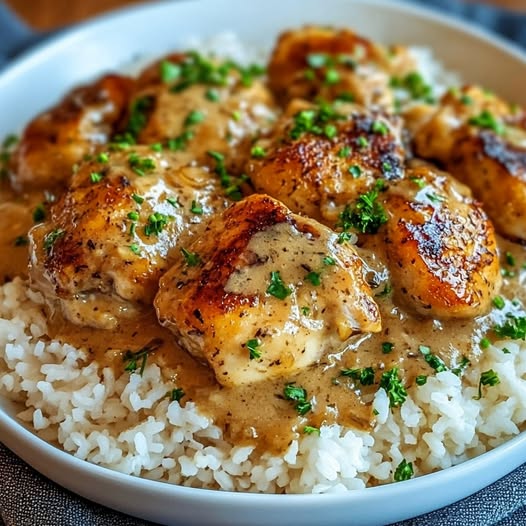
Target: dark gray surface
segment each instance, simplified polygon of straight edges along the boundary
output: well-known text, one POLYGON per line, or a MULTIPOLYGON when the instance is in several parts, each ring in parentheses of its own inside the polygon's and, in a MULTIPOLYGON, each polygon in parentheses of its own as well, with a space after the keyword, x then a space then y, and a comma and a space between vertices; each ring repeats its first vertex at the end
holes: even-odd
MULTIPOLYGON (((146 526, 152 524, 113 511, 89 502, 63 489, 39 474, 0 444, 0 525, 4 520, 5 526, 146 526)), ((514 472, 473 496, 435 512, 400 523, 395 526, 513 526, 526 525, 526 464, 514 472)), ((465 3, 455 0, 430 0, 422 3, 444 10, 498 32, 507 38, 526 47, 526 16, 511 14, 492 7, 465 3)), ((10 14, 0 1, 0 67, 19 51, 38 40, 41 36, 33 34, 10 14)))

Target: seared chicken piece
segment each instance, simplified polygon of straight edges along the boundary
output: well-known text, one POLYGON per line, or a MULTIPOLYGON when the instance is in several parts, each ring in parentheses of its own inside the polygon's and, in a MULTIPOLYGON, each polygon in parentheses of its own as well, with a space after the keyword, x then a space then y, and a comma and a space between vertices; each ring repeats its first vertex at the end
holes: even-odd
POLYGON ((269 66, 269 78, 270 86, 280 101, 285 104, 295 98, 332 100, 337 98, 350 99, 366 106, 377 105, 393 108, 393 95, 389 85, 392 76, 404 76, 415 69, 416 63, 407 49, 400 47, 387 48, 374 43, 346 29, 341 30, 319 27, 308 26, 301 29, 286 32, 281 35, 273 52, 269 66))
POLYGON ((404 150, 401 137, 401 119, 381 112, 367 111, 351 105, 327 105, 316 106, 300 101, 295 101, 289 105, 285 116, 278 123, 269 139, 259 141, 257 145, 260 149, 259 156, 251 158, 247 166, 247 171, 256 190, 280 200, 294 212, 306 215, 333 227, 345 205, 373 187, 378 179, 389 181, 403 177, 404 150))
POLYGON ((383 239, 393 283, 398 299, 420 314, 441 319, 474 317, 488 311, 493 297, 499 292, 501 280, 494 229, 485 213, 473 199, 468 188, 454 180, 451 176, 426 165, 418 165, 407 171, 407 177, 390 185, 383 197, 388 216, 383 232, 383 239))
POLYGON ((482 202, 485 209, 500 233, 512 239, 526 240, 526 133, 523 128, 522 114, 495 96, 475 87, 467 87, 459 92, 450 92, 442 99, 440 107, 425 124, 416 129, 414 139, 416 151, 420 156, 441 161, 455 177, 470 187, 476 198, 482 202))
POLYGON ((339 350, 353 333, 378 332, 381 328, 379 311, 363 278, 363 263, 351 246, 338 244, 337 234, 316 222, 291 213, 284 205, 267 196, 256 194, 232 206, 210 222, 204 233, 187 246, 185 254, 179 255, 173 267, 162 277, 155 304, 160 322, 172 330, 183 347, 212 368, 219 383, 228 386, 250 383, 269 378, 286 376, 317 361, 325 353, 339 350))
POLYGON ((484 208, 500 233, 507 237, 515 240, 526 241, 526 133, 515 130, 514 141, 510 140, 508 134, 503 137, 492 132, 484 130, 475 135, 467 135, 457 142, 448 163, 449 170, 460 180, 469 186, 477 198, 484 203, 484 208), (522 134, 522 142, 517 140, 522 134), (516 146, 517 142, 523 146, 516 146))
POLYGON ((11 174, 13 186, 19 190, 26 188, 45 188, 50 189, 56 186, 65 186, 72 173, 73 166, 82 160, 84 156, 92 154, 98 146, 105 143, 109 140, 126 110, 132 85, 131 79, 117 75, 107 75, 94 83, 74 89, 56 106, 35 118, 24 130, 18 147, 12 156, 12 167, 11 174))
POLYGON ((179 252, 178 242, 181 236, 190 236, 208 216, 225 208, 226 204, 219 191, 217 179, 205 170, 195 167, 179 167, 172 153, 154 153, 149 148, 137 146, 133 150, 99 154, 96 160, 82 164, 72 179, 69 189, 50 210, 50 219, 30 230, 30 277, 33 286, 41 290, 50 301, 58 300, 66 317, 75 323, 104 328, 113 328, 120 318, 132 312, 137 304, 151 303, 157 290, 159 277, 170 265, 174 251, 179 252))
POLYGON ((137 80, 138 87, 133 97, 127 131, 139 143, 163 143, 173 150, 178 150, 182 159, 199 163, 214 162, 206 152, 213 151, 227 154, 227 166, 240 167, 248 155, 253 139, 271 127, 275 119, 275 107, 272 95, 263 82, 254 77, 262 74, 253 67, 244 69, 227 62, 211 62, 196 53, 171 55, 147 68, 137 80))

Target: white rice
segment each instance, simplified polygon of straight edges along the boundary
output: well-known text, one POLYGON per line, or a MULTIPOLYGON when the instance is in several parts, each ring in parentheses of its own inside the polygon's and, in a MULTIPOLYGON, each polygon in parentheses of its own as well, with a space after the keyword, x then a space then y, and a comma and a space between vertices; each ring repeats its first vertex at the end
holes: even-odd
POLYGON ((415 476, 443 469, 485 452, 517 434, 526 419, 526 343, 512 341, 498 342, 485 351, 483 361, 468 368, 462 379, 447 370, 429 378, 425 385, 410 388, 407 400, 400 408, 391 409, 385 391, 380 388, 374 400, 378 423, 372 434, 333 425, 321 427, 320 435, 299 435, 282 457, 257 453, 253 446, 237 446, 226 441, 221 430, 192 403, 170 402, 165 396, 173 387, 156 364, 147 365, 143 375, 124 373, 117 377, 112 369, 100 367, 97 363, 86 364, 86 353, 69 345, 39 340, 46 331, 42 296, 29 290, 27 283, 18 278, 0 288, 0 394, 26 405, 17 417, 32 426, 43 439, 57 443, 77 457, 127 474, 194 487, 253 492, 318 493, 359 489, 371 484, 391 482, 396 468, 403 459, 414 464, 415 476), (483 388, 483 398, 476 400, 480 373, 491 368, 497 373, 501 384, 483 388))

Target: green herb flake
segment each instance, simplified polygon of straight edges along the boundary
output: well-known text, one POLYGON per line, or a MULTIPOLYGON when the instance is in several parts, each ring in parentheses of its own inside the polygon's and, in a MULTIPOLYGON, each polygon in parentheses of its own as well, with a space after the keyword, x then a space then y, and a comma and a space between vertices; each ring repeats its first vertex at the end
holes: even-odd
POLYGON ((91 172, 90 175, 90 179, 93 184, 99 183, 103 178, 103 176, 101 173, 97 172, 91 172))
POLYGON ((200 256, 196 253, 188 251, 185 247, 181 248, 181 252, 185 260, 186 265, 189 267, 194 267, 200 265, 201 261, 201 260, 200 256))
POLYGON ((358 178, 361 176, 362 172, 361 167, 358 165, 353 165, 348 169, 349 173, 354 177, 352 178, 358 178))
POLYGON ((387 222, 388 218, 387 214, 383 206, 377 202, 378 194, 378 190, 374 189, 361 195, 353 206, 347 205, 344 210, 340 215, 338 224, 335 226, 343 228, 344 233, 352 229, 364 234, 375 234, 383 224, 387 222))
POLYGON ((132 220, 133 221, 138 221, 140 216, 139 217, 139 213, 135 211, 132 211, 127 214, 128 219, 132 220))
POLYGON ((505 254, 506 264, 510 266, 515 266, 516 264, 516 260, 512 253, 508 251, 505 254))
POLYGON ((480 348, 484 350, 488 348, 491 344, 490 340, 487 338, 485 337, 481 339, 479 343, 480 348))
POLYGON ((313 435, 320 435, 320 429, 316 427, 307 425, 308 426, 304 426, 303 430, 304 434, 313 435))
POLYGON ((292 290, 284 284, 280 275, 279 271, 272 271, 270 274, 270 283, 266 291, 269 294, 279 299, 283 300, 291 294, 292 290))
POLYGON ((445 364, 441 358, 431 353, 430 347, 422 345, 420 345, 419 350, 424 357, 425 360, 428 365, 437 372, 442 372, 448 370, 445 364))
POLYGON ((100 163, 101 163, 105 164, 109 162, 109 153, 105 152, 100 152, 97 156, 96 160, 100 163))
POLYGON ((135 153, 131 153, 128 158, 129 165, 136 174, 142 177, 148 172, 154 170, 156 166, 154 159, 146 157, 141 157, 135 153))
POLYGON ((123 361, 125 364, 125 371, 130 372, 135 372, 139 371, 138 375, 142 376, 144 372, 148 355, 160 348, 163 343, 163 340, 156 338, 149 342, 146 346, 135 352, 128 350, 123 354, 123 361))
POLYGON ((321 283, 320 274, 319 272, 311 271, 306 275, 304 279, 308 281, 314 286, 319 286, 321 283))
POLYGON ((382 352, 383 354, 387 354, 391 353, 394 347, 394 344, 390 342, 383 342, 382 345, 382 352))
POLYGON ((345 102, 352 103, 355 101, 355 97, 352 93, 348 92, 343 92, 336 95, 335 100, 341 102, 345 102))
POLYGON ((202 215, 203 213, 203 209, 201 205, 195 200, 192 200, 190 211, 194 214, 198 215, 202 215))
POLYGON ((34 223, 38 223, 43 221, 46 217, 46 211, 45 207, 43 203, 39 203, 35 208, 33 211, 33 219, 34 223))
POLYGON ((265 150, 262 146, 257 146, 257 145, 252 147, 251 152, 251 156, 255 158, 260 158, 258 159, 264 158, 267 154, 265 150))
POLYGON ((167 197, 166 200, 169 204, 175 208, 177 208, 181 206, 177 198, 173 197, 167 197))
POLYGON ((44 236, 43 245, 44 249, 45 249, 47 254, 49 255, 51 251, 57 240, 65 235, 65 231, 61 229, 55 229, 50 232, 44 236))
POLYGON ((349 156, 352 152, 352 150, 350 146, 344 146, 339 150, 337 155, 341 158, 345 158, 349 156))
POLYGON ((466 368, 471 365, 470 361, 467 357, 463 356, 462 357, 457 367, 453 368, 452 371, 456 376, 461 376, 466 368))
POLYGON ((144 200, 144 198, 135 193, 132 194, 132 199, 139 205, 143 204, 144 200))
POLYGON ((138 244, 134 243, 129 246, 130 250, 136 255, 140 255, 140 248, 138 244))
POLYGON ((482 373, 479 382, 478 390, 478 394, 476 397, 472 397, 476 400, 480 400, 482 396, 482 386, 494 386, 500 383, 500 380, 497 373, 491 369, 482 373))
POLYGON ((386 135, 389 133, 389 129, 387 125, 382 121, 373 121, 372 125, 371 126, 371 131, 376 134, 382 135, 386 135))
POLYGON ((348 369, 350 368, 342 369, 340 372, 341 376, 348 377, 360 382, 360 384, 364 386, 369 385, 373 385, 375 381, 375 375, 373 367, 365 367, 367 368, 348 369))
POLYGON ((213 102, 219 102, 220 98, 219 93, 217 90, 213 89, 207 89, 205 93, 205 98, 210 101, 213 102))
POLYGON ((335 111, 334 106, 323 101, 318 107, 301 111, 294 115, 293 120, 293 125, 289 132, 289 136, 295 140, 302 136, 305 133, 311 133, 315 135, 324 136, 332 138, 333 134, 336 129, 331 127, 327 128, 327 124, 332 124, 339 120, 345 120, 346 116, 335 111))
POLYGON ((302 306, 301 308, 301 312, 303 316, 309 316, 311 312, 311 311, 310 307, 306 306, 302 306))
POLYGON ((333 257, 329 256, 325 256, 323 259, 323 264, 326 266, 332 266, 336 265, 336 261, 333 257))
POLYGON ((421 189, 425 187, 426 185, 426 183, 424 179, 413 176, 412 175, 409 179, 421 189))
POLYGON ((503 296, 497 296, 493 298, 492 302, 495 307, 500 310, 504 309, 505 305, 505 300, 501 297, 503 296))
POLYGON ((472 105, 473 103, 473 98, 466 94, 462 94, 459 99, 462 104, 465 105, 472 105))
POLYGON ((190 126, 198 124, 204 121, 205 117, 205 114, 201 111, 197 110, 194 110, 189 113, 185 119, 184 124, 186 126, 190 126))
POLYGON ((325 83, 329 85, 334 85, 340 82, 340 76, 339 72, 335 69, 331 69, 326 70, 325 77, 325 83))
POLYGON ((284 388, 284 398, 291 401, 296 402, 294 406, 299 415, 303 416, 312 409, 312 405, 307 399, 307 392, 304 388, 297 386, 293 383, 288 383, 284 388))
POLYGON ((162 143, 155 143, 150 145, 150 149, 155 152, 160 152, 163 150, 163 146, 162 143))
POLYGON ((517 317, 513 315, 508 315, 506 322, 500 325, 495 325, 494 330, 498 337, 504 337, 512 339, 519 339, 526 340, 526 317, 517 317))
POLYGON ((495 117, 492 113, 487 110, 483 110, 480 114, 476 116, 469 119, 468 123, 475 126, 486 129, 490 129, 499 135, 503 134, 505 130, 505 127, 503 123, 495 117))
POLYGON ((182 69, 180 65, 174 63, 167 60, 163 60, 160 64, 160 75, 162 82, 167 83, 171 83, 178 79, 181 75, 181 71, 182 69))
POLYGON ((418 386, 422 386, 426 384, 427 382, 428 377, 425 375, 418 375, 415 380, 415 381, 418 386))
POLYGON ((261 358, 261 349, 260 351, 261 342, 257 339, 251 339, 246 342, 246 347, 249 351, 249 356, 250 360, 257 359, 261 358))
POLYGON ((368 147, 369 146, 369 142, 366 137, 362 136, 359 136, 356 140, 358 146, 362 149, 364 149, 368 147))
POLYGON ((169 393, 169 398, 171 402, 175 401, 180 402, 183 397, 185 396, 185 391, 181 388, 174 388, 176 389, 172 389, 169 393))
POLYGON ((397 467, 394 474, 394 481, 397 482, 405 481, 410 479, 414 476, 413 466, 411 462, 408 463, 404 458, 397 467))
POLYGON ((405 402, 407 396, 407 392, 398 374, 398 368, 396 366, 390 370, 383 373, 380 382, 380 387, 386 391, 389 399, 390 407, 397 407, 401 405, 405 402))
POLYGON ((170 220, 170 217, 164 214, 157 212, 155 212, 148 217, 148 223, 145 225, 144 230, 146 236, 154 235, 158 236, 167 225, 170 220))

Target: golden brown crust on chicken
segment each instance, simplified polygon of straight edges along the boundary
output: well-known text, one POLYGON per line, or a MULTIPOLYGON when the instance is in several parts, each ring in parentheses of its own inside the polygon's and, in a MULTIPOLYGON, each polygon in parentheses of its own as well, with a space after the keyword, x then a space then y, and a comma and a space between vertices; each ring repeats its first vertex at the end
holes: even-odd
POLYGON ((252 158, 247 165, 247 171, 256 190, 270 195, 286 204, 292 211, 306 215, 333 227, 346 204, 372 188, 378 179, 395 180, 403 177, 404 151, 401 136, 401 120, 381 112, 367 111, 351 105, 313 106, 301 101, 294 101, 289 107, 284 117, 279 121, 270 139, 257 142, 266 153, 262 159, 252 158), (318 131, 297 132, 305 121, 314 123, 310 128, 318 131))
POLYGON ((93 153, 98 146, 108 142, 124 114, 132 87, 132 79, 118 75, 107 75, 92 84, 74 89, 56 106, 35 118, 25 129, 17 149, 12 156, 12 183, 17 189, 30 188, 52 188, 56 186, 65 186, 72 173, 72 167, 86 155, 93 153))
POLYGON ((385 48, 366 39, 347 29, 337 30, 330 28, 308 26, 301 29, 282 33, 274 49, 268 68, 270 86, 280 101, 284 104, 296 98, 312 100, 318 97, 330 101, 340 96, 352 96, 354 101, 367 106, 377 104, 391 108, 393 103, 392 93, 389 87, 390 76, 395 73, 401 74, 414 70, 414 63, 405 49, 398 47, 389 51, 385 48))
POLYGON ((84 163, 73 177, 70 188, 51 209, 50 219, 30 231, 31 277, 33 285, 41 290, 50 301, 59 300, 67 317, 75 323, 111 328, 127 310, 133 310, 135 303, 146 304, 151 302, 156 292, 160 275, 170 265, 172 253, 182 235, 191 235, 196 227, 209 215, 224 208, 225 204, 214 176, 198 168, 178 166, 173 154, 155 153, 145 147, 136 147, 131 151, 110 153, 107 162, 92 161, 84 163))
POLYGON ((182 256, 161 280, 160 290, 155 300, 159 320, 174 332, 179 343, 195 356, 209 364, 221 385, 235 385, 288 374, 317 361, 324 352, 338 349, 355 332, 379 332, 380 322, 378 309, 362 276, 362 261, 350 246, 339 245, 335 234, 315 221, 294 215, 284 206, 270 197, 256 194, 233 205, 219 217, 213 219, 202 236, 186 248, 194 259, 190 261, 182 256), (250 347, 257 348, 257 354, 251 354, 250 347))
POLYGON ((474 317, 488 311, 493 297, 498 293, 501 281, 495 234, 491 223, 482 209, 470 196, 469 190, 444 173, 425 165, 408 170, 407 179, 391 184, 385 196, 385 205, 389 215, 385 228, 384 241, 393 283, 399 300, 420 314, 441 319, 474 317))

